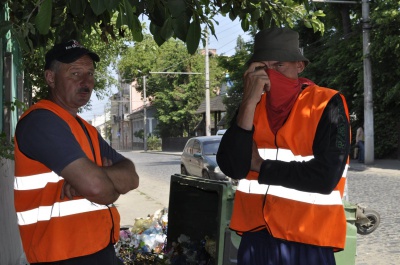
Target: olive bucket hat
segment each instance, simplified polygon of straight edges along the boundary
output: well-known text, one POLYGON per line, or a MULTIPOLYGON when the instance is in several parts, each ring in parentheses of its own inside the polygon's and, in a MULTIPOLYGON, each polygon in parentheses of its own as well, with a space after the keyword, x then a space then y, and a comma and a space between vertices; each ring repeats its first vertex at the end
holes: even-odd
POLYGON ((299 34, 295 31, 285 28, 270 28, 259 31, 255 36, 254 47, 254 52, 251 58, 247 63, 249 64, 253 62, 262 61, 278 61, 283 62, 304 61, 306 67, 310 61, 301 54, 299 47, 299 34))

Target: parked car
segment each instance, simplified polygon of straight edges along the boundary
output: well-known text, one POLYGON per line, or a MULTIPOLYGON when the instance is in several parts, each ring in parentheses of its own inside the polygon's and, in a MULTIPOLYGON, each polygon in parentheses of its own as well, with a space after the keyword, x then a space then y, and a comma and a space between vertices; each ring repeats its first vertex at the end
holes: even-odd
POLYGON ((198 177, 202 177, 208 179, 228 181, 230 179, 222 172, 217 164, 216 160, 216 156, 222 136, 201 136, 190 138, 187 142, 181 156, 181 174, 185 175, 189 175, 198 177))

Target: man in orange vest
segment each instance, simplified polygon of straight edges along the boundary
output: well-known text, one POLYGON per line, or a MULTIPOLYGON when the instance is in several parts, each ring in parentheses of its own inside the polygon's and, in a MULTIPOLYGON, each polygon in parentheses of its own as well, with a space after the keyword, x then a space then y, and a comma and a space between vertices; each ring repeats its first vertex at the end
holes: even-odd
POLYGON ((350 146, 350 131, 348 111, 345 99, 338 91, 318 86, 308 79, 298 77, 310 61, 300 53, 298 32, 285 28, 272 28, 259 31, 255 37, 254 52, 248 63, 248 68, 244 74, 244 82, 243 97, 236 116, 222 138, 217 156, 217 162, 223 172, 231 178, 240 180, 237 187, 230 228, 242 236, 238 252, 238 265, 278 264, 283 265, 330 265, 335 264, 334 252, 344 249, 346 233, 346 220, 342 203, 350 146))
POLYGON ((77 115, 78 109, 89 101, 95 82, 95 62, 99 62, 100 58, 97 54, 87 49, 74 39, 54 46, 45 56, 45 78, 49 88, 48 98, 40 101, 29 108, 21 117, 17 125, 15 136, 15 205, 22 242, 28 261, 32 264, 61 264, 65 265, 84 264, 123 264, 116 256, 113 244, 118 241, 120 220, 119 213, 113 204, 119 196, 138 187, 139 179, 133 162, 116 152, 101 136, 94 127, 77 115))

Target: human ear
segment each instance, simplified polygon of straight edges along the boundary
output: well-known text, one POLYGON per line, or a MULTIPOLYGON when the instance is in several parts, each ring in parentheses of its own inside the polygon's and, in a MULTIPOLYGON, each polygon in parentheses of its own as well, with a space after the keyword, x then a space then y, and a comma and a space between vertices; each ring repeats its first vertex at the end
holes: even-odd
POLYGON ((45 79, 47 84, 52 88, 54 87, 55 79, 55 72, 51 70, 45 70, 45 79))
POLYGON ((297 73, 299 74, 304 71, 305 67, 305 63, 302 61, 298 61, 297 63, 296 61, 297 73))

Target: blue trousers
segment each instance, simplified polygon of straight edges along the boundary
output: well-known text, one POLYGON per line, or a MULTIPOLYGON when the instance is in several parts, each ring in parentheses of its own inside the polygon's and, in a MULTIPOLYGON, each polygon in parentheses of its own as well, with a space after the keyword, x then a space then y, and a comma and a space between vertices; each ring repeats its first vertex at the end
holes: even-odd
POLYGON ((333 248, 321 247, 282 240, 272 237, 267 230, 263 230, 255 232, 247 232, 243 234, 238 251, 238 265, 336 265, 333 248))

